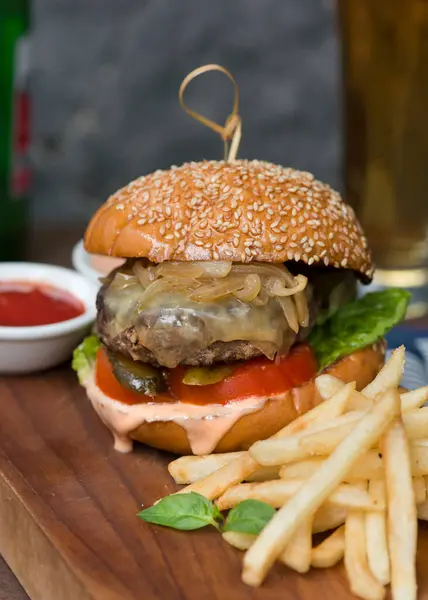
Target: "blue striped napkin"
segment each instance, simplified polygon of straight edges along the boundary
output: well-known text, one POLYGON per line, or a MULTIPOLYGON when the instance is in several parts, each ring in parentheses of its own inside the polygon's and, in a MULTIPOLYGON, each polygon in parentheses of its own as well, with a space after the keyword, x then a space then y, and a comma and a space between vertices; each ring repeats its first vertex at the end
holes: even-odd
POLYGON ((397 326, 386 336, 388 344, 387 357, 393 349, 403 344, 406 346, 406 361, 402 383, 403 386, 409 389, 414 389, 428 384, 428 328, 424 329, 420 329, 404 325, 397 326))

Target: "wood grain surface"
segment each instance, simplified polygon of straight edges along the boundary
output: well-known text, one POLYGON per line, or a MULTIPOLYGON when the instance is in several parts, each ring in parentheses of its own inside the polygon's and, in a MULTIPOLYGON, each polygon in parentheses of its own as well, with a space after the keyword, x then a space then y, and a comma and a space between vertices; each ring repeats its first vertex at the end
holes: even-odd
MULTIPOLYGON (((147 525, 135 516, 142 503, 146 505, 176 489, 165 467, 170 456, 140 446, 132 455, 121 455, 113 450, 111 436, 96 416, 70 369, 66 365, 43 375, 0 379, 0 551, 33 600, 134 600, 138 599, 187 600, 247 599, 274 600, 307 600, 315 598, 333 598, 343 600, 352 598, 341 567, 329 571, 313 570, 306 576, 300 576, 280 565, 276 566, 261 589, 253 590, 240 582, 242 554, 224 543, 215 530, 184 533, 147 525)), ((425 566, 428 555, 428 530, 422 528, 418 564, 421 598, 428 598, 428 572, 425 566)))

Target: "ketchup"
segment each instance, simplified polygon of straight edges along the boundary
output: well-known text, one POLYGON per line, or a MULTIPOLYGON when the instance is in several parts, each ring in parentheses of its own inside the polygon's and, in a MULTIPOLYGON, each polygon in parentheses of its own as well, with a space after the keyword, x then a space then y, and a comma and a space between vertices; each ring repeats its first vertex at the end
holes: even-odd
POLYGON ((84 313, 84 306, 80 300, 68 292, 50 285, 24 281, 2 281, 0 285, 0 326, 21 327, 36 326, 62 322, 76 317, 84 313))

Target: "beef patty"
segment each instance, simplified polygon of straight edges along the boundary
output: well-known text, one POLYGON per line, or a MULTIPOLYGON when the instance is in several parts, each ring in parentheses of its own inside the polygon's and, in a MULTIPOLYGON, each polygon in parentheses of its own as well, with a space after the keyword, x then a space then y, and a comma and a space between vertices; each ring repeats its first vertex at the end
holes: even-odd
MULTIPOLYGON (((170 352, 174 350, 174 345, 182 348, 185 343, 187 358, 178 363, 183 366, 208 366, 217 362, 229 362, 248 359, 263 355, 260 349, 250 342, 243 340, 237 340, 228 342, 216 341, 202 350, 195 352, 192 342, 192 336, 199 337, 204 326, 203 320, 194 316, 190 316, 184 311, 177 309, 175 313, 175 321, 180 325, 170 329, 167 335, 160 335, 156 340, 156 344, 170 352), (186 335, 184 340, 182 334, 182 327, 186 327, 186 335)), ((298 336, 289 328, 285 331, 282 351, 286 353, 295 342, 304 340, 309 334, 320 310, 329 310, 333 299, 336 308, 350 298, 354 294, 355 282, 352 272, 344 273, 333 272, 329 277, 324 268, 322 277, 318 278, 314 270, 312 290, 313 294, 309 304, 310 326, 305 329, 300 329, 298 336), (338 283, 342 291, 339 298, 334 298, 334 290, 338 290, 338 283)), ((133 359, 148 363, 157 367, 161 366, 151 350, 140 344, 136 328, 132 326, 112 337, 109 332, 109 324, 114 317, 108 310, 105 303, 105 293, 111 281, 107 281, 99 291, 97 299, 97 321, 96 325, 97 333, 102 341, 110 350, 118 352, 133 359)), ((144 324, 150 329, 150 321, 144 324)))
MULTIPOLYGON (((156 341, 160 348, 165 347, 170 353, 174 346, 186 343, 188 347, 188 357, 180 362, 180 366, 208 366, 217 362, 229 362, 248 359, 263 355, 263 353, 249 341, 239 340, 228 342, 217 341, 196 353, 192 349, 192 334, 197 337, 205 326, 203 320, 193 316, 189 317, 185 312, 177 308, 176 317, 181 326, 176 328, 174 336, 174 329, 169 331, 167 335, 160 335, 156 341), (186 328, 186 340, 182 338, 180 327, 186 328)), ((109 324, 114 317, 109 312, 105 304, 104 297, 108 283, 100 289, 97 299, 97 310, 96 333, 104 344, 111 350, 122 354, 136 360, 151 364, 156 367, 161 366, 150 349, 140 344, 136 328, 132 326, 112 337, 109 332, 109 324)), ((284 334, 284 345, 285 352, 296 340, 296 334, 289 328, 284 334)), ((299 338, 304 337, 304 330, 300 331, 299 338)))

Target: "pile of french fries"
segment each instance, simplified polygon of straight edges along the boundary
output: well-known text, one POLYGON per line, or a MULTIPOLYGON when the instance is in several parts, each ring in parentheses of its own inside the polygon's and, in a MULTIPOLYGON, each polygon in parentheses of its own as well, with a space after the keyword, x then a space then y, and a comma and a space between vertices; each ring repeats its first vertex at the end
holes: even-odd
POLYGON ((247 499, 261 500, 279 509, 258 536, 230 531, 223 533, 224 540, 244 551, 242 580, 252 586, 260 586, 276 560, 301 573, 306 573, 311 567, 322 568, 331 567, 343 559, 351 590, 355 595, 368 600, 382 600, 390 583, 393 600, 412 600, 417 598, 416 568, 417 524, 419 519, 428 520, 428 407, 422 407, 428 401, 428 386, 408 392, 399 388, 405 360, 405 347, 399 347, 373 381, 359 393, 353 383, 347 384, 329 375, 321 375, 315 380, 323 402, 285 427, 269 439, 255 443, 248 451, 216 455, 182 457, 169 464, 169 472, 178 484, 189 484, 178 493, 194 491, 216 502, 220 510, 226 510, 247 499), (314 546, 313 533, 329 532, 321 543, 314 546))

